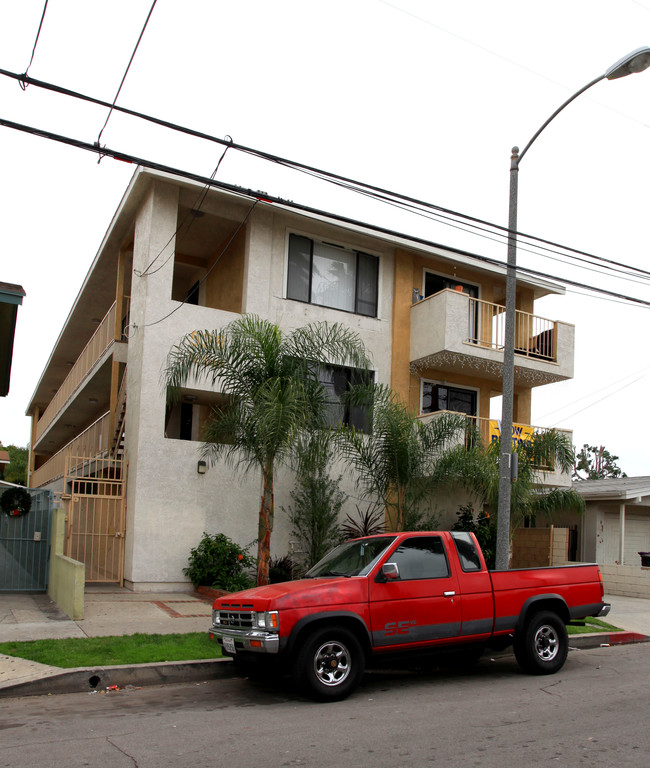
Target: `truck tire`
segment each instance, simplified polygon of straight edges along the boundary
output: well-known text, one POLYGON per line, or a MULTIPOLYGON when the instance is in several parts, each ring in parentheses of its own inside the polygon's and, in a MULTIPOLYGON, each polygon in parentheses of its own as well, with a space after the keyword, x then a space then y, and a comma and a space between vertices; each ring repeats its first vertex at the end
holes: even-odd
POLYGON ((560 670, 565 663, 568 653, 568 634, 564 624, 557 614, 549 611, 544 611, 535 614, 527 621, 522 631, 515 634, 514 643, 514 651, 518 664, 525 673, 541 675, 553 674, 560 670))
POLYGON ((357 686, 363 674, 365 659, 362 647, 355 635, 343 627, 334 626, 316 630, 306 637, 300 648, 292 669, 293 682, 307 697, 321 701, 339 701, 348 696, 357 686))

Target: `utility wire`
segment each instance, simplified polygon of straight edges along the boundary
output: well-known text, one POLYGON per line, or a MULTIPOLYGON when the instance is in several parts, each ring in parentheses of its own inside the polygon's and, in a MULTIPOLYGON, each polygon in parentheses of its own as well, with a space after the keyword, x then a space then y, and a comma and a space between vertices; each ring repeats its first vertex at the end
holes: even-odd
MULTIPOLYGON (((25 79, 33 61, 36 49, 39 39, 45 16, 48 4, 48 0, 45 0, 45 2, 43 10, 35 40, 29 63, 25 71, 24 75, 25 79)), ((27 84, 23 82, 19 86, 24 90, 26 90, 27 84)))
MULTIPOLYGON (((258 199, 255 199, 243 219, 238 225, 216 259, 213 264, 200 281, 196 289, 205 282, 210 274, 220 261, 249 218, 259 201, 258 199)), ((165 315, 157 320, 150 323, 145 323, 143 327, 150 327, 159 324, 168 318, 181 308, 188 300, 189 295, 173 309, 165 315)), ((132 328, 137 329, 137 327, 134 323, 132 328)))
POLYGON ((123 76, 119 87, 117 91, 104 124, 98 135, 97 142, 99 145, 103 131, 106 127, 114 109, 115 109, 115 105, 125 81, 136 53, 156 4, 157 0, 153 0, 153 2, 146 19, 143 27, 123 76))
MULTIPOLYGON (((110 156, 117 160, 138 165, 182 178, 188 179, 205 185, 262 201, 276 204, 312 215, 326 216, 331 220, 362 227, 368 230, 430 247, 435 247, 467 256, 478 262, 494 265, 501 269, 505 268, 504 263, 496 259, 443 245, 415 236, 406 234, 341 215, 286 200, 205 177, 198 174, 94 144, 33 127, 0 118, 0 125, 98 154, 102 156, 110 156)), ((649 301, 567 279, 518 265, 517 272, 589 290, 591 292, 625 300, 633 304, 645 307, 650 307, 649 301)))
MULTIPOLYGON (((173 250, 164 263, 151 272, 150 269, 180 231, 190 216, 191 218, 187 228, 180 239, 178 245, 187 237, 192 226, 209 190, 209 186, 206 185, 201 192, 192 206, 186 213, 174 232, 167 242, 142 273, 134 270, 135 274, 141 277, 154 274, 162 269, 167 263, 173 254, 173 250)), ((229 147, 226 147, 210 177, 211 180, 214 180, 229 147)))
MULTIPOLYGON (((233 149, 321 179, 336 183, 345 188, 357 192, 364 190, 367 195, 382 199, 382 197, 400 201, 404 204, 431 210, 469 222, 468 226, 480 225, 497 231, 494 233, 506 238, 511 233, 507 227, 424 201, 346 177, 276 155, 229 141, 133 110, 108 103, 102 100, 23 75, 0 69, 0 74, 38 87, 112 109, 184 134, 216 143, 233 149)), ((518 231, 517 237, 529 240, 607 264, 611 264, 650 277, 650 272, 625 264, 545 239, 518 231)))

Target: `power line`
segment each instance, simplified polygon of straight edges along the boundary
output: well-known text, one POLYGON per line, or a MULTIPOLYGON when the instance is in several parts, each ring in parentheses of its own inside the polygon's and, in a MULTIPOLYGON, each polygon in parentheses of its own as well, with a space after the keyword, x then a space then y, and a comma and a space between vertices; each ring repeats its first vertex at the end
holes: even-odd
MULTIPOLYGON (((231 236, 210 268, 196 286, 197 292, 199 286, 203 284, 219 262, 243 227, 246 223, 259 201, 258 199, 255 199, 243 219, 234 230, 231 236)), ((150 327, 159 324, 172 315, 177 311, 188 301, 189 297, 193 291, 190 291, 190 294, 172 310, 162 317, 155 321, 149 323, 145 323, 143 327, 150 327)), ((137 327, 134 323, 132 328, 136 329, 137 327)))
POLYGON ((119 87, 117 91, 104 124, 98 135, 97 142, 99 145, 103 131, 106 127, 113 111, 115 109, 115 105, 125 81, 136 53, 156 4, 157 0, 153 0, 153 2, 133 51, 130 59, 123 76, 119 87))
MULTIPOLYGON (((455 217, 469 223, 465 226, 474 228, 489 227, 499 237, 506 238, 510 234, 508 228, 482 219, 373 185, 320 169, 270 153, 227 140, 114 104, 49 83, 1 69, 0 74, 17 80, 21 83, 33 84, 38 87, 112 109, 184 134, 219 144, 232 149, 336 184, 351 191, 366 195, 387 203, 391 201, 400 201, 407 209, 411 208, 428 210, 437 212, 442 219, 446 216, 455 217)), ((574 254, 650 277, 650 272, 637 267, 619 262, 522 232, 517 232, 517 237, 548 246, 550 250, 558 248, 570 254, 574 254)))
MULTIPOLYGON (((333 220, 357 226, 395 238, 400 238, 429 247, 436 247, 467 256, 477 261, 496 266, 502 269, 506 266, 499 260, 433 242, 423 238, 406 234, 341 215, 290 201, 202 176, 198 174, 94 144, 0 118, 0 125, 104 156, 110 156, 117 160, 141 166, 247 197, 252 197, 258 200, 277 204, 312 215, 326 216, 333 220)), ((640 306, 650 307, 650 301, 645 300, 549 274, 518 265, 517 272, 589 290, 591 292, 624 300, 640 306)))
MULTIPOLYGON (((42 14, 38 28, 29 63, 25 71, 24 76, 27 77, 27 74, 32 64, 39 39, 45 16, 48 4, 48 0, 45 0, 45 2, 42 14)), ((25 83, 20 83, 22 89, 25 90, 27 86, 25 83)))

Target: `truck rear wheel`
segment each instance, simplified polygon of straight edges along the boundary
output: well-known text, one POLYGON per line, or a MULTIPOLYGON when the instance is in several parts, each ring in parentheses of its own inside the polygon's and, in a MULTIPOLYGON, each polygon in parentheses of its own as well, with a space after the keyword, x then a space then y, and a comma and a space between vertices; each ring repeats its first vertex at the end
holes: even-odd
POLYGON ((522 631, 516 633, 514 641, 514 651, 516 659, 522 670, 528 673, 542 675, 555 673, 561 669, 565 662, 568 654, 568 634, 564 624, 557 614, 549 611, 535 613, 527 622, 522 631))
POLYGON ((363 650, 356 636, 350 631, 342 627, 330 627, 316 630, 307 637, 299 651, 292 671, 294 683, 306 695, 313 699, 323 701, 338 701, 348 696, 357 687, 363 673, 365 660, 363 650))

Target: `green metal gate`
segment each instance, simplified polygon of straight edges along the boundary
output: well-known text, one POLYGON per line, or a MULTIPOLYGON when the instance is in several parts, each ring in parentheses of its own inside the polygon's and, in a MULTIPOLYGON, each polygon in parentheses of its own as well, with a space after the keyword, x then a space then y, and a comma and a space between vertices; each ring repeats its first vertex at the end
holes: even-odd
POLYGON ((12 517, 0 512, 0 591, 46 591, 48 581, 49 551, 49 539, 52 505, 52 491, 29 490, 32 501, 30 512, 20 517, 12 517))

